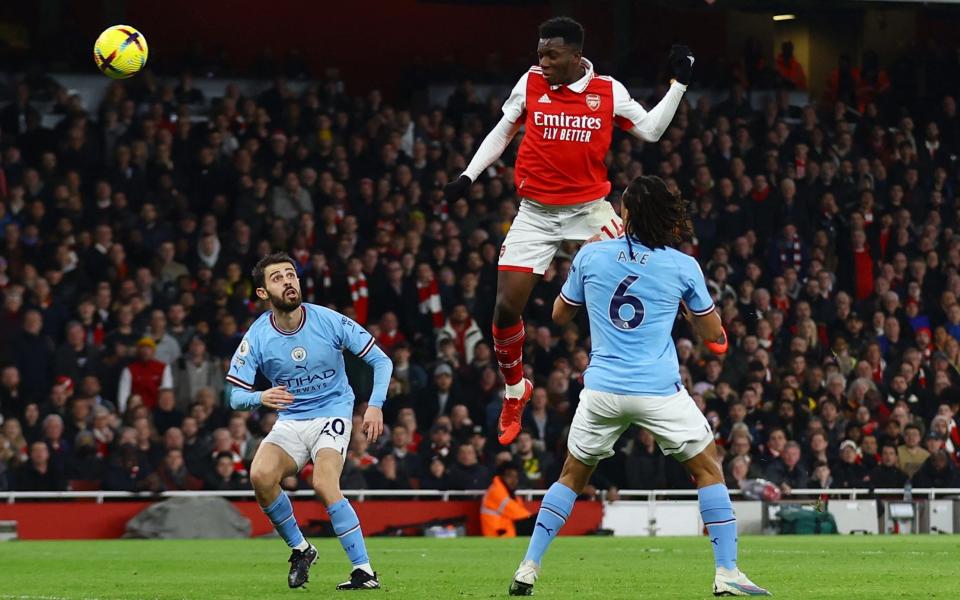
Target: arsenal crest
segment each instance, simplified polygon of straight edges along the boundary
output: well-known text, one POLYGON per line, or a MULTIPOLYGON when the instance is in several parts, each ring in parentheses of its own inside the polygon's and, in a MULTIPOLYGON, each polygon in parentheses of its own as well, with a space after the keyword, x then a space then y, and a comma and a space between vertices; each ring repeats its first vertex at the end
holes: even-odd
POLYGON ((600 106, 601 100, 599 95, 595 94, 587 94, 586 97, 586 104, 592 111, 596 111, 600 106))

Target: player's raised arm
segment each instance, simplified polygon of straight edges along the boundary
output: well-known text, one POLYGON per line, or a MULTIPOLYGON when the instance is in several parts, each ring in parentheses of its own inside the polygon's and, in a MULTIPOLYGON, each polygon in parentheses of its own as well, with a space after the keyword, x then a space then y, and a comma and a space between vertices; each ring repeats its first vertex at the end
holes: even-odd
POLYGON ((385 402, 393 367, 391 359, 377 346, 375 338, 361 326, 347 317, 342 317, 340 322, 342 330, 341 345, 362 359, 373 368, 374 377, 371 395, 368 402, 368 407, 364 416, 362 428, 366 434, 369 442, 375 442, 383 432, 383 418, 382 409, 385 402))
POLYGON ((587 246, 583 246, 575 257, 570 267, 567 279, 554 303, 552 314, 553 321, 561 327, 571 322, 585 302, 583 279, 584 273, 583 268, 584 258, 587 253, 587 246))
POLYGON ((671 49, 669 57, 670 66, 675 76, 667 93, 654 108, 648 112, 632 98, 624 86, 618 81, 613 81, 614 110, 615 116, 627 121, 633 126, 626 129, 630 134, 646 141, 657 142, 666 130, 673 118, 691 77, 694 56, 687 46, 675 45, 671 49))
POLYGON ((683 315, 710 350, 716 354, 722 354, 727 351, 728 343, 726 334, 719 314, 706 286, 703 274, 696 260, 691 257, 686 257, 685 263, 682 267, 687 276, 688 288, 684 293, 681 309, 683 315))
POLYGON ((514 87, 503 108, 504 115, 485 138, 478 148, 463 174, 457 179, 444 185, 444 193, 449 203, 453 202, 462 197, 466 197, 468 189, 481 173, 500 157, 521 127, 521 118, 525 109, 525 99, 527 83, 527 74, 525 73, 514 87))

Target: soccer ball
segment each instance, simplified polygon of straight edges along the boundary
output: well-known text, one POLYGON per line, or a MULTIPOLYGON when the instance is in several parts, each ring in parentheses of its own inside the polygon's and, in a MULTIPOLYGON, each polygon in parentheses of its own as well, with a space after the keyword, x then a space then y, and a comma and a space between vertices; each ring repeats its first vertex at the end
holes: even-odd
POLYGON ((148 48, 144 36, 134 28, 126 25, 115 25, 103 31, 96 41, 94 48, 94 61, 100 71, 113 79, 124 79, 132 76, 142 69, 146 63, 148 55, 148 48))

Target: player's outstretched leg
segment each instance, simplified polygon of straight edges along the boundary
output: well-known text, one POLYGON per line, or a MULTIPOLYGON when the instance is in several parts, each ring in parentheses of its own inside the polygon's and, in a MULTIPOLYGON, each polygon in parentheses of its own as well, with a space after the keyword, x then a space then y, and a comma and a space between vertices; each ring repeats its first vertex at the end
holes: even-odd
POLYGON ((380 589, 379 581, 370 564, 358 516, 348 500, 344 498, 339 488, 339 479, 343 461, 339 452, 329 449, 325 449, 318 452, 315 459, 313 481, 315 490, 325 504, 334 531, 353 566, 350 578, 337 586, 337 590, 357 590, 380 589))
POLYGON ((510 445, 519 434, 524 407, 532 395, 533 387, 532 383, 523 377, 523 348, 525 340, 525 328, 522 318, 522 311, 539 276, 526 272, 500 271, 498 275, 498 289, 494 313, 493 335, 495 351, 500 369, 506 384, 506 390, 499 421, 498 441, 503 445, 510 445))
POLYGON ((293 589, 307 584, 310 567, 316 562, 318 553, 316 548, 305 539, 293 515, 293 508, 289 498, 280 488, 280 481, 285 475, 295 473, 297 469, 293 459, 281 448, 271 443, 262 443, 251 466, 251 480, 260 507, 268 517, 278 533, 292 550, 289 560, 288 586, 293 589))
POLYGON ((525 596, 532 595, 534 585, 539 576, 541 561, 549 546, 571 514, 576 498, 587 482, 594 467, 582 463, 568 454, 560 479, 551 486, 543 498, 526 554, 515 573, 508 593, 513 596, 525 596))
POLYGON ((683 463, 697 481, 700 511, 713 548, 716 570, 713 589, 714 596, 767 596, 771 595, 768 591, 754 584, 737 567, 737 524, 729 494, 723 482, 722 472, 718 463, 715 445, 711 442, 709 446, 697 456, 683 463))

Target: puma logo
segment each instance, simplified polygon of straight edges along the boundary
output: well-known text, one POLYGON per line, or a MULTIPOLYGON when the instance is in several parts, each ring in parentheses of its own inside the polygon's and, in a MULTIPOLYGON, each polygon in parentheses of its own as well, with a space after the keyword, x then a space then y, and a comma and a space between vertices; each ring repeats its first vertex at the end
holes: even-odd
POLYGON ((718 545, 719 541, 719 538, 717 537, 710 539, 712 545, 718 545))
POLYGON ((537 527, 541 527, 546 531, 547 535, 551 535, 554 530, 545 526, 542 522, 537 522, 536 525, 537 527))

